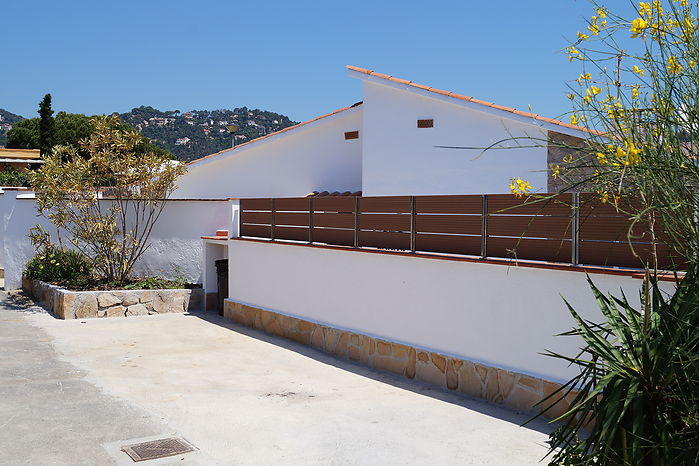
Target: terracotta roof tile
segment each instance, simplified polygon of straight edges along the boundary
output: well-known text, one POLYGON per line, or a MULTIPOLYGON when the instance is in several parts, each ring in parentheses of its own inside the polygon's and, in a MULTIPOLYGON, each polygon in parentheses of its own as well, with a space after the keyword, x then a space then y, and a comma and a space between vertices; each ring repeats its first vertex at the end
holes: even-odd
POLYGON ((455 93, 451 93, 450 96, 451 97, 456 98, 461 100, 470 101, 473 99, 472 97, 459 94, 455 93))
POLYGON ((317 117, 297 124, 252 140, 218 152, 213 154, 211 154, 189 162, 185 165, 189 165, 219 155, 223 153, 239 149, 240 148, 259 141, 265 139, 293 130, 316 121, 339 113, 361 105, 364 103, 360 101, 354 104, 317 117))
POLYGON ((500 110, 509 112, 518 115, 538 120, 544 122, 598 135, 602 134, 601 132, 563 122, 559 120, 543 117, 534 113, 519 110, 509 107, 498 105, 493 103, 447 91, 433 88, 402 79, 394 77, 355 66, 347 65, 346 68, 350 70, 391 81, 398 82, 417 88, 454 98, 494 108, 500 110))

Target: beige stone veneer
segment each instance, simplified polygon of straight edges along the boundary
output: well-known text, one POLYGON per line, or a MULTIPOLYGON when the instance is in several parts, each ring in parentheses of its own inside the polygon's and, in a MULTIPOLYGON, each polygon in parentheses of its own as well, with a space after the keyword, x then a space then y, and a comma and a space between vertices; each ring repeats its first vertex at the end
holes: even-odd
MULTIPOLYGON (((226 299, 224 306, 224 317, 235 322, 310 346, 342 358, 346 358, 373 368, 389 371, 408 378, 420 380, 449 390, 456 391, 528 413, 536 412, 535 404, 559 388, 559 384, 533 377, 448 356, 406 345, 387 341, 365 335, 342 330, 242 304, 226 299)), ((574 394, 570 394, 545 414, 550 418, 556 418, 565 412, 574 394)))
POLYGON ((86 291, 70 291, 51 284, 36 280, 23 279, 23 289, 41 305, 62 319, 105 317, 121 317, 202 310, 204 305, 204 289, 134 290, 86 291))

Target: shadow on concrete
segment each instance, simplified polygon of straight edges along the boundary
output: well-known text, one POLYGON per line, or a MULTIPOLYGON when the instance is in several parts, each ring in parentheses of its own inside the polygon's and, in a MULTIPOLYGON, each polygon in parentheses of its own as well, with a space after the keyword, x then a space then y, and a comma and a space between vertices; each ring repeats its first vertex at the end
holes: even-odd
POLYGON ((392 373, 362 365, 346 359, 341 359, 315 348, 311 347, 263 332, 225 319, 214 311, 196 311, 187 313, 188 316, 199 318, 208 322, 273 345, 287 349, 301 355, 352 373, 394 386, 394 387, 452 404, 492 417, 508 422, 516 424, 524 428, 547 434, 554 430, 558 425, 542 418, 523 425, 532 415, 521 413, 502 406, 498 406, 477 398, 470 397, 459 392, 450 391, 416 380, 410 380, 392 373))
POLYGON ((13 290, 11 291, 0 291, 0 304, 7 309, 20 312, 33 314, 40 313, 48 314, 56 318, 56 316, 42 307, 31 298, 22 290, 13 290))

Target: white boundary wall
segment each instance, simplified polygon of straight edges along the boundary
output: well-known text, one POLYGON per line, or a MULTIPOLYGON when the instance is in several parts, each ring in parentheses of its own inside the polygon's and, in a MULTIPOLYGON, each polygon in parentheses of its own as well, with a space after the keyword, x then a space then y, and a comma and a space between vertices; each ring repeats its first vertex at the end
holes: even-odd
MULTIPOLYGON (((231 219, 231 203, 226 201, 180 200, 167 202, 163 212, 151 235, 151 246, 136 265, 135 273, 141 275, 153 275, 173 278, 173 274, 179 273, 191 282, 202 283, 202 268, 203 244, 200 237, 214 234, 216 229, 229 229, 231 219)), ((15 289, 21 287, 21 275, 26 263, 34 254, 34 250, 27 236, 29 229, 39 223, 50 231, 55 242, 55 231, 45 219, 37 216, 36 205, 32 192, 7 190, 0 197, 0 267, 5 268, 5 289, 15 289)))
MULTIPOLYGON (((560 296, 564 296, 583 317, 600 320, 601 316, 587 284, 585 273, 444 260, 365 252, 232 240, 229 244, 229 298, 240 303, 359 333, 420 347, 456 357, 559 382, 575 372, 560 361, 538 354, 548 349, 574 356, 580 343, 576 338, 552 336, 572 328, 573 322, 560 296)), ((601 289, 616 292, 623 288, 630 299, 637 299, 642 280, 622 276, 596 274, 591 277, 601 289)), ((671 290, 673 285, 667 282, 666 289, 671 290)))

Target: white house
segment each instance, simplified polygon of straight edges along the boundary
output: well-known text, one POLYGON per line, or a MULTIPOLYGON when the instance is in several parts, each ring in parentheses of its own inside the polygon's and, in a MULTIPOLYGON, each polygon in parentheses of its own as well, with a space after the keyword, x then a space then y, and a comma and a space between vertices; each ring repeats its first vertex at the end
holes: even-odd
POLYGON ((547 144, 552 132, 580 138, 587 136, 582 128, 559 121, 348 65, 349 76, 363 81, 363 98, 361 102, 238 146, 191 162, 188 174, 181 179, 175 196, 213 198, 272 196, 301 196, 314 191, 362 191, 364 196, 497 193, 507 193, 510 179, 516 176, 526 177, 535 188, 544 191, 548 188, 547 170, 550 163, 558 161, 547 144))

